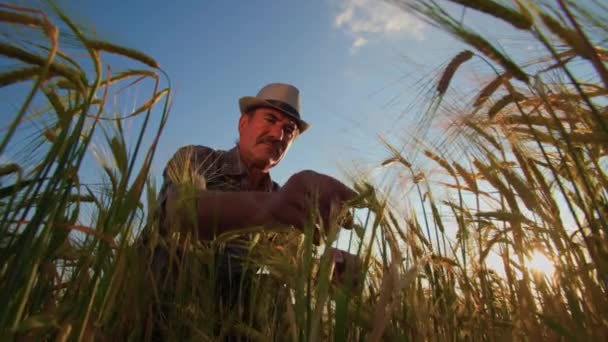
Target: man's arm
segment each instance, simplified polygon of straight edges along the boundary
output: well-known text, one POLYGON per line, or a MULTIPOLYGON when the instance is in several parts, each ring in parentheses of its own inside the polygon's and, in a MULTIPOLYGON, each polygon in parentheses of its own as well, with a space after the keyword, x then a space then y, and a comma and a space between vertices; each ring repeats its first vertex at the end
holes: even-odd
POLYGON ((238 192, 203 190, 198 190, 190 195, 185 195, 174 184, 167 189, 166 207, 167 223, 170 227, 182 229, 186 227, 194 228, 198 231, 199 237, 204 240, 211 240, 222 233, 251 227, 276 225, 270 214, 267 204, 276 193, 258 192, 238 192))
POLYGON ((176 185, 170 186, 167 190, 166 205, 168 224, 173 227, 195 226, 201 239, 209 240, 225 232, 256 226, 277 227, 287 227, 292 226, 302 230, 310 219, 310 215, 313 210, 318 210, 325 224, 329 223, 331 216, 338 212, 345 202, 355 197, 356 193, 343 184, 333 178, 311 171, 303 171, 292 176, 279 192, 248 192, 194 191, 182 190, 176 185))

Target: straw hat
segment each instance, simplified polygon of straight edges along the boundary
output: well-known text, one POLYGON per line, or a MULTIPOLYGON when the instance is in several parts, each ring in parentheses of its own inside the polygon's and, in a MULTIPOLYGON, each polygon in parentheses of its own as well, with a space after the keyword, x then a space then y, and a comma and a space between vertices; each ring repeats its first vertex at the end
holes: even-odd
POLYGON ((300 133, 302 133, 308 129, 310 125, 301 119, 300 112, 300 101, 299 90, 292 85, 280 83, 272 83, 263 87, 258 93, 256 97, 247 96, 239 99, 239 102, 241 113, 245 113, 255 108, 262 107, 268 107, 276 109, 294 119, 297 123, 300 133))

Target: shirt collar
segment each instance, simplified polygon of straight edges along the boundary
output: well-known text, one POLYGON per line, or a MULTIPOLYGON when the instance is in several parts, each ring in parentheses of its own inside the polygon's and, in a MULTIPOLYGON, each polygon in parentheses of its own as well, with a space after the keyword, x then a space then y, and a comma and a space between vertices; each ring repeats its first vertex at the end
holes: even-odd
POLYGON ((225 166, 224 173, 228 175, 243 175, 247 174, 247 169, 243 164, 241 160, 239 150, 238 151, 238 145, 226 152, 225 166))
MULTIPOLYGON (((241 160, 238 145, 226 152, 225 167, 223 173, 227 175, 238 176, 244 177, 248 174, 248 170, 241 160)), ((266 191, 276 191, 277 186, 275 184, 272 180, 269 173, 267 173, 264 182, 264 187, 266 191)))

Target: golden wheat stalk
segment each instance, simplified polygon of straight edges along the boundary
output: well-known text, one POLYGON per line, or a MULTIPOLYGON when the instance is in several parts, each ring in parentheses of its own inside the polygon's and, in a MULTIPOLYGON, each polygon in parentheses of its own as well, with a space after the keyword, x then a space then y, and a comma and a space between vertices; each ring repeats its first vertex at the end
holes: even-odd
POLYGON ((127 70, 129 71, 122 72, 112 77, 101 82, 101 86, 106 86, 117 83, 124 80, 135 76, 156 78, 159 76, 155 72, 147 70, 127 70))
POLYGON ((503 83, 510 78, 510 74, 508 72, 503 74, 496 77, 490 82, 479 92, 475 101, 473 105, 475 107, 479 107, 483 105, 494 93, 503 83))
POLYGON ((0 21, 7 23, 19 24, 27 26, 43 27, 45 24, 43 20, 34 16, 0 10, 0 21))
POLYGON ((43 12, 37 10, 33 10, 12 5, 0 4, 0 8, 7 8, 16 11, 30 13, 35 13, 40 15, 42 19, 30 15, 14 12, 0 10, 0 21, 8 23, 19 24, 27 26, 32 26, 41 27, 46 35, 50 38, 53 46, 56 46, 58 39, 58 28, 49 21, 43 12))
POLYGON ((469 172, 462 166, 457 162, 453 162, 452 164, 453 166, 468 186, 473 192, 477 192, 478 190, 477 182, 475 178, 475 175, 469 172))
POLYGON ((549 30, 567 44, 577 53, 581 56, 587 59, 591 59, 580 38, 577 33, 573 30, 565 27, 560 24, 556 19, 549 15, 544 13, 539 13, 540 18, 549 30))
POLYGON ((94 40, 86 40, 86 46, 92 49, 97 50, 104 51, 124 56, 141 62, 151 67, 156 69, 160 68, 159 64, 151 57, 137 50, 125 47, 111 43, 102 41, 94 40))
POLYGON ((501 53, 489 42, 481 36, 473 32, 462 29, 457 32, 464 41, 477 49, 485 55, 503 67, 505 71, 510 73, 517 79, 528 84, 528 75, 518 66, 511 60, 501 53))
POLYGON ((53 89, 49 87, 46 87, 42 89, 47 98, 57 115, 60 120, 61 126, 65 127, 69 121, 70 116, 66 115, 66 110, 61 99, 53 89))
POLYGON ((428 150, 425 150, 424 153, 427 157, 433 160, 437 163, 449 173, 452 177, 457 178, 456 174, 454 170, 448 162, 444 159, 428 150))
POLYGON ((142 105, 136 109, 131 113, 125 116, 121 117, 107 118, 103 118, 96 115, 88 115, 88 117, 103 121, 119 121, 134 117, 140 114, 145 111, 150 110, 155 104, 169 93, 169 88, 166 88, 156 93, 150 98, 142 105))
POLYGON ((25 81, 31 79, 37 75, 41 73, 42 69, 41 67, 36 66, 34 67, 26 67, 13 70, 0 74, 0 88, 9 85, 16 83, 25 81))
POLYGON ((508 105, 514 102, 523 101, 526 97, 522 94, 517 92, 513 92, 504 96, 495 103, 488 111, 488 117, 492 119, 503 109, 508 105))
MULTIPOLYGON (((541 126, 549 130, 558 130, 559 122, 554 119, 550 117, 526 114, 527 115, 509 115, 504 117, 500 122, 505 125, 526 126, 541 126)), ((572 125, 578 123, 561 117, 559 121, 563 123, 572 125)))
POLYGON ((454 75, 456 71, 462 64, 471 59, 474 54, 469 50, 464 50, 455 56, 450 62, 442 75, 437 87, 438 94, 444 94, 448 87, 450 82, 454 75))
POLYGON ((526 30, 530 29, 532 26, 532 20, 527 10, 524 14, 520 13, 509 7, 504 6, 491 0, 449 0, 452 2, 483 12, 508 23, 519 29, 526 30))
POLYGON ((588 53, 586 53, 590 58, 590 63, 594 66, 595 70, 602 80, 603 80, 604 86, 608 87, 608 70, 599 57, 597 52, 594 47, 587 35, 583 30, 579 22, 575 18, 570 10, 571 4, 567 5, 563 0, 557 0, 560 8, 563 11, 573 27, 583 45, 582 48, 588 53))
MULTIPOLYGON (((4 55, 10 58, 17 59, 29 64, 37 65, 43 67, 48 63, 46 59, 19 48, 3 42, 0 42, 0 54, 4 55)), ((50 74, 58 74, 63 76, 74 84, 79 89, 84 89, 83 83, 78 74, 64 65, 56 63, 51 63, 49 70, 50 74)))

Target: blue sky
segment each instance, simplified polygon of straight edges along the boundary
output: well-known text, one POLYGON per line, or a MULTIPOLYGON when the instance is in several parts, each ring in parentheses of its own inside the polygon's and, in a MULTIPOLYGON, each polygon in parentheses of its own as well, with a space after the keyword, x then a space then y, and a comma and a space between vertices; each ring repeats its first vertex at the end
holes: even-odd
MULTIPOLYGON (((302 116, 313 127, 296 140, 286 158, 270 173, 277 182, 284 183, 292 173, 305 169, 311 169, 337 177, 350 184, 343 171, 367 171, 378 167, 389 154, 380 142, 380 136, 396 140, 407 137, 414 125, 407 123, 419 113, 420 107, 409 107, 433 86, 433 77, 440 73, 441 67, 463 48, 452 39, 432 29, 402 10, 379 0, 238 1, 230 0, 201 1, 115 0, 96 1, 90 0, 75 1, 57 0, 73 20, 96 38, 137 49, 155 58, 170 78, 173 92, 171 114, 156 154, 153 172, 158 182, 165 164, 180 146, 198 144, 220 149, 233 148, 237 136, 238 98, 255 95, 262 86, 270 82, 284 82, 296 85, 301 91, 302 116)), ((0 90, 0 108, 12 114, 24 100, 28 84, 0 90)), ((123 116, 141 103, 146 94, 135 87, 119 95, 116 108, 123 116)), ((102 60, 112 66, 113 72, 141 66, 104 53, 102 60)), ((100 169, 90 166, 91 158, 82 170, 81 182, 88 184, 99 183, 100 169)), ((29 140, 24 132, 10 152, 28 160, 21 142, 29 140)), ((134 141, 137 121, 124 123, 134 141)), ((0 116, 0 127, 6 127, 12 115, 0 116)), ((36 133, 44 123, 36 123, 34 129, 25 132, 36 133)), ((35 0, 18 0, 18 4, 30 2, 36 4, 35 0)))
MULTIPOLYGON (((302 115, 313 127, 296 140, 286 158, 271 172, 275 180, 282 183, 298 170, 311 169, 337 177, 350 183, 344 173, 361 172, 369 176, 389 154, 380 141, 381 136, 399 147, 416 132, 416 121, 424 111, 439 76, 447 64, 464 46, 448 36, 423 23, 411 14, 380 0, 238 1, 182 1, 171 3, 156 0, 104 1, 76 1, 58 0, 71 17, 94 37, 140 50, 155 58, 169 76, 173 91, 171 113, 155 157, 153 173, 158 181, 166 163, 179 147, 191 144, 205 145, 219 149, 231 149, 237 138, 238 98, 255 94, 262 86, 270 82, 283 82, 295 84, 302 93, 302 115)), ((468 12, 465 17, 466 21, 484 33, 493 35, 492 41, 526 51, 529 42, 502 27, 496 21, 468 12)), ((456 77, 465 81, 454 83, 451 90, 457 95, 467 92, 466 81, 478 81, 480 77, 493 77, 491 71, 480 58, 473 58, 456 77)), ((147 94, 135 87, 120 94, 116 108, 123 116, 140 104, 147 94)), ((0 91, 0 108, 17 108, 26 94, 27 86, 22 86, 0 91)), ((106 54, 101 57, 117 72, 142 65, 126 64, 126 59, 106 54)), ((124 123, 133 140, 138 121, 124 123)), ((0 126, 7 127, 10 114, 0 117, 0 126)), ((86 178, 93 182, 100 177, 85 170, 86 178)))
MULTIPOLYGON (((154 57, 169 76, 173 87, 171 115, 157 151, 153 172, 159 181, 163 166, 180 146, 198 144, 220 149, 231 149, 237 137, 238 101, 240 97, 254 95, 267 82, 283 82, 295 84, 302 93, 302 115, 313 127, 297 140, 283 162, 272 171, 273 178, 281 184, 293 173, 303 169, 311 169, 345 179, 342 169, 366 171, 376 169, 389 154, 380 142, 379 136, 398 143, 409 137, 438 76, 450 59, 465 47, 452 38, 433 29, 402 10, 379 0, 261 0, 257 1, 213 0, 185 0, 172 2, 153 0, 101 0, 60 1, 75 20, 98 38, 137 49, 154 57)), ((493 35, 493 42, 514 47, 518 55, 528 55, 529 41, 508 31, 494 20, 466 13, 467 21, 485 34, 493 35)), ((491 71, 478 57, 469 62, 469 72, 459 70, 458 77, 466 80, 452 86, 451 91, 462 94, 467 92, 466 81, 477 81, 483 72, 491 77, 491 71)), ((0 90, 0 109, 15 108, 24 96, 23 86, 8 91, 0 90)), ((125 113, 143 99, 144 93, 124 92, 116 109, 125 113)), ((120 59, 105 55, 105 61, 111 61, 115 72, 126 66, 120 59)), ((5 127, 11 115, 3 115, 0 119, 1 127, 5 127)), ((402 184, 408 190, 411 184, 402 184)))
POLYGON ((365 163, 380 162, 387 154, 378 142, 378 136, 392 129, 408 115, 405 110, 420 89, 420 82, 429 80, 439 65, 449 60, 460 49, 451 39, 434 31, 405 12, 381 1, 365 0, 255 1, 181 1, 172 3, 164 1, 94 1, 86 0, 68 5, 68 10, 78 22, 94 30, 99 38, 138 49, 154 57, 170 77, 173 87, 173 104, 170 118, 157 153, 154 173, 159 175, 165 163, 181 145, 200 144, 223 149, 232 147, 237 137, 238 97, 255 94, 264 83, 285 82, 295 84, 302 92, 302 115, 314 127, 296 141, 285 160, 271 172, 273 177, 281 183, 298 170, 310 168, 342 178, 342 170, 365 163))
MULTIPOLYGON (((439 75, 450 59, 465 47, 452 38, 423 23, 411 14, 380 0, 339 0, 181 1, 172 3, 155 0, 134 0, 76 1, 58 0, 69 16, 94 37, 140 50, 155 58, 170 78, 173 92, 171 114, 156 154, 153 173, 159 181, 165 164, 180 146, 198 144, 220 149, 231 149, 237 138, 238 98, 255 95, 262 86, 270 82, 283 82, 295 84, 301 91, 302 115, 313 127, 296 140, 285 159, 271 173, 280 184, 298 170, 311 169, 337 177, 349 183, 343 170, 370 173, 390 154, 380 142, 380 136, 399 145, 411 136, 439 75)), ((486 34, 493 33, 496 43, 525 48, 527 41, 504 31, 496 22, 469 12, 465 14, 468 22, 486 34)), ((147 94, 135 87, 119 96, 116 108, 123 116, 141 103, 147 94)), ((0 91, 0 106, 18 107, 26 93, 26 86, 0 91)), ((126 60, 105 53, 102 57, 116 72, 142 65, 126 64, 126 60)), ((472 70, 480 69, 492 78, 491 71, 478 57, 468 62, 472 70)), ((459 70, 458 79, 475 80, 479 75, 459 70)), ((124 123, 134 137, 137 121, 124 123)), ((466 92, 464 82, 451 87, 457 93, 466 92)), ((7 126, 10 114, 0 118, 3 127, 7 126)))

